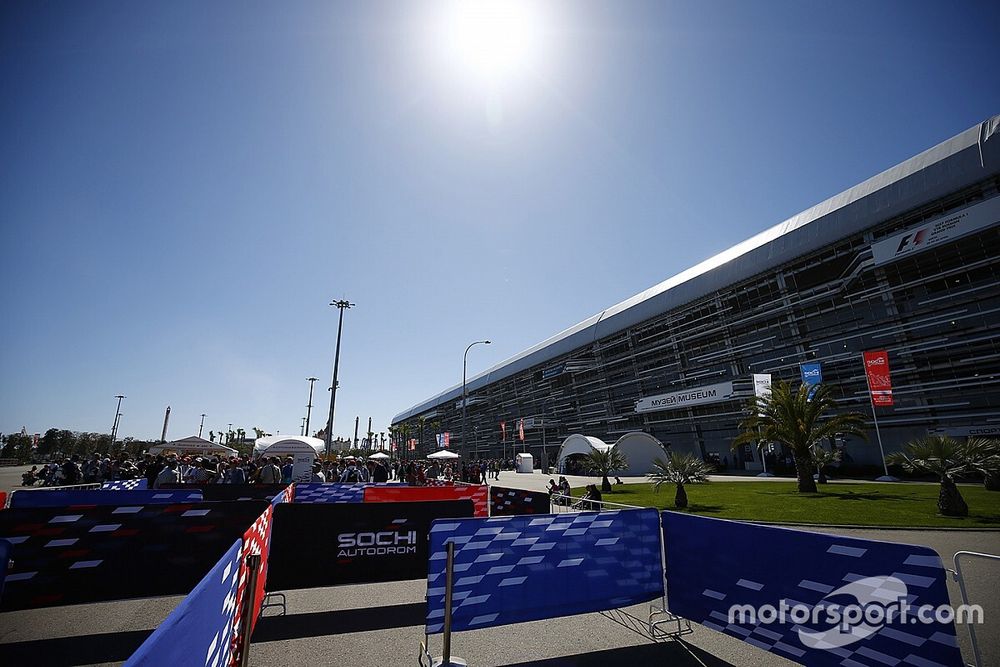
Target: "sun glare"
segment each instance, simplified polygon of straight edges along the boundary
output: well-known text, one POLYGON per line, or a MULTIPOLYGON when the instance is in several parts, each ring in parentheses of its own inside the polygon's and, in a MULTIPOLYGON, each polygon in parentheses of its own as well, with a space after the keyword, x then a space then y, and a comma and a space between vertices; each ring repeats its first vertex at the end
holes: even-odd
POLYGON ((445 57, 450 64, 479 83, 491 86, 503 85, 524 74, 536 64, 541 46, 541 19, 536 3, 526 0, 459 0, 449 4, 443 21, 442 42, 445 57))

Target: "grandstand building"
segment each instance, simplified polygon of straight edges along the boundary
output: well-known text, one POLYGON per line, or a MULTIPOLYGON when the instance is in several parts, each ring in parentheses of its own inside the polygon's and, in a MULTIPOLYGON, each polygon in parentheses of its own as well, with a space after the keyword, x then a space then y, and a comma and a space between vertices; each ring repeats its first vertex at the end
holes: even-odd
MULTIPOLYGON (((887 350, 894 405, 876 408, 881 436, 887 452, 931 431, 959 436, 1000 434, 1000 120, 998 115, 538 344, 468 381, 466 443, 461 443, 461 385, 450 388, 395 416, 394 425, 408 424, 423 453, 435 447, 435 433, 450 432, 451 448, 493 457, 529 450, 539 461, 544 447, 551 462, 560 443, 573 433, 611 442, 630 432, 645 432, 673 449, 725 460, 731 469, 759 470, 758 452, 730 449, 741 415, 753 393, 752 373, 799 382, 803 364, 819 364, 823 383, 833 385, 840 407, 873 415, 861 352, 887 350), (524 444, 518 436, 524 423, 524 444)), ((869 442, 847 441, 848 458, 860 464, 881 464, 874 431, 869 442)))

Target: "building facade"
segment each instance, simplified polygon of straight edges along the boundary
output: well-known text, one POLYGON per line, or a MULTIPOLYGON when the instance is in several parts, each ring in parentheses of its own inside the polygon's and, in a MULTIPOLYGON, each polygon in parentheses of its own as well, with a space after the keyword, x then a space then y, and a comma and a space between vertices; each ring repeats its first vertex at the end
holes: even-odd
POLYGON ((876 408, 880 434, 887 452, 928 433, 1000 435, 1000 115, 970 129, 622 303, 617 304, 468 381, 467 425, 462 443, 461 385, 451 388, 397 415, 392 422, 419 438, 424 452, 434 449, 436 432, 451 432, 451 447, 494 457, 526 450, 552 459, 562 439, 577 432, 612 442, 626 432, 643 431, 678 450, 722 460, 732 469, 759 470, 758 453, 730 448, 752 391, 752 374, 771 374, 773 378, 800 382, 803 364, 819 364, 823 383, 833 385, 840 408, 865 413, 873 430, 869 442, 847 441, 848 458, 860 464, 881 464, 862 358, 863 351, 887 350, 894 405, 876 408))

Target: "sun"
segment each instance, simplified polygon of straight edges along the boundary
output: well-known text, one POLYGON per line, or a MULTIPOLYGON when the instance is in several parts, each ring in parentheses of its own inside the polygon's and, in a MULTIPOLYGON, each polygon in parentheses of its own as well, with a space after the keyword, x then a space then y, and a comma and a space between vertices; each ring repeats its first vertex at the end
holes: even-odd
POLYGON ((456 0, 445 7, 439 34, 443 56, 450 66, 479 83, 489 86, 502 86, 524 75, 537 65, 542 44, 542 20, 537 1, 525 0, 456 0))

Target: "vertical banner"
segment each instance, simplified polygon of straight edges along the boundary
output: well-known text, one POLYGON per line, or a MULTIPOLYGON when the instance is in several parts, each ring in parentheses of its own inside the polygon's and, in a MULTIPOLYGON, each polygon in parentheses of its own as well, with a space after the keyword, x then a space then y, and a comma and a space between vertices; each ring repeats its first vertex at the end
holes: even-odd
POLYGON ((524 432, 524 420, 522 417, 519 421, 518 430, 519 439, 523 443, 525 439, 524 432))
POLYGON ((505 421, 500 421, 500 427, 502 435, 502 442, 504 442, 505 444, 506 438, 506 425, 505 421))
POLYGON ((954 623, 942 621, 935 611, 949 604, 946 571, 938 554, 929 548, 709 518, 675 512, 662 513, 666 554, 669 611, 769 652, 811 667, 832 667, 889 665, 962 666, 954 623))
POLYGON ((872 403, 875 406, 893 406, 893 399, 888 354, 885 350, 863 352, 863 360, 872 403))
POLYGON ((753 382, 754 394, 757 399, 764 399, 770 395, 772 380, 771 374, 753 374, 753 382))
POLYGON ((810 387, 808 399, 811 400, 816 390, 816 386, 822 383, 822 374, 821 363, 817 362, 800 364, 800 375, 802 384, 810 387))
POLYGON ((652 600, 663 594, 658 511, 651 509, 534 516, 519 516, 435 521, 431 529, 428 574, 426 633, 437 633, 443 630, 447 542, 455 543, 455 573, 452 630, 461 631, 618 608, 652 600))
POLYGON ((444 432, 442 437, 443 443, 443 447, 446 448, 450 448, 450 432, 444 432))

